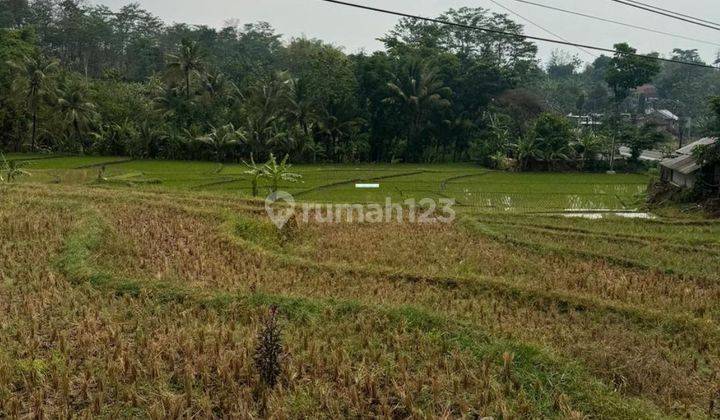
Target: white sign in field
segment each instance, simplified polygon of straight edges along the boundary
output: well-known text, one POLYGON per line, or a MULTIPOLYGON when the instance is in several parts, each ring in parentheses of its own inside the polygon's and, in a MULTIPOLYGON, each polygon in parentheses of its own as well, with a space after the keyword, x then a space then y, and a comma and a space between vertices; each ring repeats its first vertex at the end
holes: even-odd
POLYGON ((380 184, 355 184, 355 187, 358 189, 378 189, 380 188, 380 184))

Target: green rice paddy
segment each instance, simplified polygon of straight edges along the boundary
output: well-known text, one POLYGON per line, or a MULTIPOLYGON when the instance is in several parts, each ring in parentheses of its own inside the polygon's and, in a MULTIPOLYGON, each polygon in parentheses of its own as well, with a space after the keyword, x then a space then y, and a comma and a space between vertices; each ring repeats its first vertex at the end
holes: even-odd
MULTIPOLYGON (((297 165, 292 169, 303 176, 301 183, 284 183, 281 188, 295 196, 297 200, 324 203, 384 203, 388 197, 395 202, 413 199, 454 199, 459 207, 484 211, 519 212, 593 211, 608 210, 612 211, 635 210, 643 201, 649 178, 642 174, 604 174, 512 173, 491 171, 471 164, 437 165, 401 165, 350 164, 345 165, 297 165), (355 183, 368 182, 381 184, 379 189, 356 189, 355 183)), ((250 179, 244 165, 202 162, 137 160, 102 157, 52 157, 37 155, 9 155, 8 159, 28 160, 27 169, 33 176, 23 178, 21 182, 32 182, 66 184, 91 184, 96 182, 103 166, 105 178, 113 180, 110 184, 121 188, 126 187, 155 190, 186 190, 226 195, 249 196, 251 192, 250 179)), ((270 190, 261 183, 261 197, 270 190)))

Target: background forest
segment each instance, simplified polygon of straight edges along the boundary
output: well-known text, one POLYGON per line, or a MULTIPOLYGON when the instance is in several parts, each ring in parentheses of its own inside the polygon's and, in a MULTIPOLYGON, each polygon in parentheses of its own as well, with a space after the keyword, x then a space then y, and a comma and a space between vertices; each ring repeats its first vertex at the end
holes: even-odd
MULTIPOLYGON (((289 155, 293 162, 429 162, 476 161, 501 167, 510 158, 523 168, 533 161, 575 160, 583 163, 610 152, 609 139, 621 131, 625 143, 638 151, 663 139, 655 130, 630 125, 619 132, 616 123, 591 131, 576 130, 565 114, 639 115, 647 105, 643 93, 633 88, 652 82, 658 95, 655 104, 680 116, 680 137, 698 137, 713 130, 707 98, 720 94, 720 72, 710 69, 644 60, 635 63, 647 70, 630 76, 623 72, 623 55, 601 56, 585 67, 577 57, 559 50, 544 66, 538 58, 536 45, 521 38, 404 20, 382 37, 384 52, 348 54, 341 48, 313 39, 293 38, 286 42, 268 23, 237 24, 234 20, 221 29, 185 24, 167 25, 134 3, 117 10, 72 0, 1 0, 0 9, 0 71, 0 149, 130 156, 136 158, 195 159, 234 161, 289 155)), ((524 28, 504 15, 477 8, 449 10, 440 19, 521 34, 524 28)), ((675 50, 667 56, 684 61, 703 62, 695 50, 675 50)), ((617 44, 618 51, 635 51, 625 44, 617 44)))

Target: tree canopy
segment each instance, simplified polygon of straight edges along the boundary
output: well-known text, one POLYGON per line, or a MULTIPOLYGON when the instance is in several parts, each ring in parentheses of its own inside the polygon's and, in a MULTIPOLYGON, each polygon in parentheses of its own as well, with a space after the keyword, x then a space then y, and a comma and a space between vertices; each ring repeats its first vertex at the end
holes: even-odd
MULTIPOLYGON (((558 50, 543 69, 534 43, 520 37, 524 28, 508 16, 477 7, 452 8, 438 17, 443 20, 496 29, 508 35, 403 19, 381 38, 385 50, 369 53, 347 54, 343 49, 318 39, 285 38, 265 22, 242 24, 232 21, 220 29, 179 23, 167 25, 136 2, 116 10, 75 0, 3 0, 0 16, 0 61, 14 65, 0 67, 0 148, 10 150, 36 149, 75 153, 103 153, 174 159, 248 160, 251 153, 258 159, 289 155, 293 161, 400 161, 427 162, 473 160, 487 164, 518 157, 516 151, 531 144, 543 153, 526 153, 522 159, 580 158, 571 150, 577 139, 564 115, 638 110, 636 87, 653 82, 660 97, 653 100, 693 123, 693 133, 700 134, 710 129, 705 98, 720 86, 717 72, 693 69, 693 78, 683 76, 686 67, 630 55, 637 51, 626 44, 617 44, 615 57, 601 56, 583 69, 578 57, 558 50), (225 127, 239 134, 218 149, 225 127)), ((674 50, 674 56, 683 60, 701 62, 696 51, 674 50)))

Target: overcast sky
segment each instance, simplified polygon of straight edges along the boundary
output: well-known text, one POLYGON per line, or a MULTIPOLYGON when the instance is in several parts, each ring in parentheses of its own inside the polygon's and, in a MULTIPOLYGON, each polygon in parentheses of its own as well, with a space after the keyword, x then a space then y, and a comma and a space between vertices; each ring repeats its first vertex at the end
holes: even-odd
MULTIPOLYGON (((286 38, 302 36, 321 39, 344 48, 349 53, 361 50, 372 51, 382 48, 377 39, 389 30, 398 20, 394 17, 335 5, 317 0, 141 0, 141 5, 167 22, 182 22, 220 27, 226 20, 236 18, 241 22, 268 21, 286 38)), ((674 48, 698 49, 706 60, 713 61, 720 47, 719 46, 654 34, 553 11, 511 0, 495 0, 496 2, 564 38, 575 42, 610 48, 614 43, 627 41, 641 52, 658 51, 667 56, 674 48)), ((634 24, 720 44, 720 32, 635 9, 607 0, 530 0, 534 2, 634 24)), ((481 7, 510 14, 489 0, 352 0, 358 3, 415 14, 435 17, 447 9, 465 6, 481 7)), ((720 23, 720 0, 693 0, 679 2, 675 0, 644 0, 642 2, 720 23)), ((510 16, 524 24, 528 35, 556 38, 515 16, 510 16)), ((546 59, 557 45, 538 43, 541 58, 546 59)), ((95 0, 114 9, 131 2, 126 0, 95 0)), ((563 47, 586 60, 593 60, 592 56, 571 47, 563 47)))

